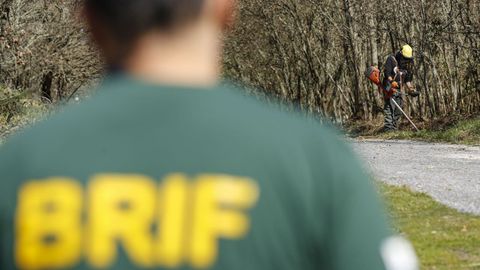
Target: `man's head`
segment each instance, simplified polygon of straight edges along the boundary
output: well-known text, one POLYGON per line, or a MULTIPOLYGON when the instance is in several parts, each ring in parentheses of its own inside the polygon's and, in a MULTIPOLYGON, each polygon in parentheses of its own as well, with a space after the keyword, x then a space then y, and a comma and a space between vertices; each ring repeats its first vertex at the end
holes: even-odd
POLYGON ((407 59, 413 59, 413 50, 411 46, 407 44, 403 46, 400 52, 403 57, 407 59))
POLYGON ((224 28, 231 20, 233 9, 233 0, 85 0, 86 14, 95 40, 104 54, 109 64, 119 64, 134 50, 139 40, 146 35, 153 33, 172 39, 181 32, 199 25, 220 29, 224 28))
POLYGON ((412 73, 413 71, 414 60, 412 47, 409 45, 404 45, 400 51, 399 51, 395 54, 395 58, 397 62, 397 64, 400 69, 408 71, 408 73, 412 73))

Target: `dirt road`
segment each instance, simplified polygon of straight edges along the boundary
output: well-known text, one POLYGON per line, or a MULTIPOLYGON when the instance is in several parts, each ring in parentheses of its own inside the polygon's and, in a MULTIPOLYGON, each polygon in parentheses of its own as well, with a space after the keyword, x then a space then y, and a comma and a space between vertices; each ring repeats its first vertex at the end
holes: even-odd
POLYGON ((475 147, 407 141, 391 141, 369 140, 363 141, 355 140, 352 144, 376 179, 395 185, 405 185, 416 191, 427 193, 441 203, 464 212, 480 215, 480 147, 475 147))

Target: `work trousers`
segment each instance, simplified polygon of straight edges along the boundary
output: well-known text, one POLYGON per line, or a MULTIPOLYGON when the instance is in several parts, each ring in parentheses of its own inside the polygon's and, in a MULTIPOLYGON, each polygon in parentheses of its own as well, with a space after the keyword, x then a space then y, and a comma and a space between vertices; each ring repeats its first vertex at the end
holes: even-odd
POLYGON ((390 98, 386 99, 385 98, 384 113, 385 120, 384 123, 384 130, 387 131, 397 130, 402 114, 402 113, 395 105, 392 100, 395 100, 400 107, 403 107, 403 99, 401 95, 395 95, 390 98))

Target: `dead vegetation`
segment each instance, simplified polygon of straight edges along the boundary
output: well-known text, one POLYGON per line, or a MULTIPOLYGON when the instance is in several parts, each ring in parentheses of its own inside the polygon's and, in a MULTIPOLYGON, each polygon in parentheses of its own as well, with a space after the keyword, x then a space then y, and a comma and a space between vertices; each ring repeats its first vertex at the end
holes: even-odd
POLYGON ((94 77, 98 75, 100 66, 94 49, 90 46, 84 26, 79 22, 79 8, 78 1, 53 1, 41 0, 37 1, 15 0, 0 0, 0 84, 18 92, 32 92, 47 102, 55 102, 64 100, 69 98, 70 94, 91 82, 94 77))
MULTIPOLYGON (((296 104, 311 115, 322 115, 343 123, 355 120, 373 121, 381 114, 382 99, 371 85, 363 78, 363 71, 370 64, 381 65, 387 55, 393 53, 404 43, 409 43, 416 49, 416 85, 423 95, 418 99, 408 99, 407 111, 417 119, 430 120, 453 115, 474 115, 480 111, 480 46, 480 2, 468 0, 410 1, 405 0, 368 2, 357 0, 328 1, 312 0, 241 0, 238 25, 227 38, 226 52, 224 60, 226 76, 258 88, 256 95, 276 98, 288 104, 296 104)), ((65 101, 76 91, 87 87, 100 76, 102 67, 95 50, 89 42, 87 31, 79 21, 79 0, 66 0, 54 1, 0 0, 0 85, 12 92, 14 97, 27 93, 29 98, 56 103, 65 101)), ((10 97, 4 101, 0 113, 15 114, 14 103, 20 100, 10 97)))
POLYGON ((381 66, 388 55, 394 53, 406 42, 415 48, 416 60, 416 87, 423 93, 419 99, 408 99, 407 111, 418 119, 430 120, 456 114, 468 116, 480 112, 480 46, 480 2, 467 0, 413 1, 373 1, 345 0, 339 1, 301 0, 246 0, 241 2, 240 23, 229 39, 225 61, 227 74, 256 87, 281 100, 298 104, 301 108, 314 114, 322 113, 330 118, 344 122, 361 119, 371 121, 382 111, 383 102, 372 86, 363 77, 364 68, 372 64, 381 66))

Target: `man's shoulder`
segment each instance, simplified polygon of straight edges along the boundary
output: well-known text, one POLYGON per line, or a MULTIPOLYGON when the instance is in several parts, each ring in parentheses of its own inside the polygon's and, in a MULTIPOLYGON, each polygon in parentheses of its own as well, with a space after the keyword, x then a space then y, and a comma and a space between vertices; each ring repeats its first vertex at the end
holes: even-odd
POLYGON ((391 54, 386 57, 386 62, 389 63, 395 63, 395 65, 398 61, 396 57, 397 57, 396 54, 391 54))
MULTIPOLYGON (((280 143, 293 143, 307 145, 312 144, 329 146, 338 144, 337 134, 334 128, 321 123, 316 119, 309 119, 297 110, 287 109, 275 101, 265 102, 247 94, 242 88, 225 85, 218 90, 219 94, 209 95, 213 99, 203 104, 195 103, 194 98, 189 104, 193 105, 192 112, 193 118, 198 117, 207 124, 204 128, 214 128, 221 132, 232 133, 250 138, 254 137, 258 140, 280 143)), ((145 119, 134 119, 139 110, 145 110, 145 114, 155 111, 155 108, 147 109, 134 104, 130 106, 126 91, 111 90, 112 86, 103 86, 98 89, 98 93, 80 104, 71 105, 61 109, 56 113, 48 118, 21 131, 8 140, 17 145, 23 145, 30 149, 40 146, 44 143, 80 139, 93 136, 100 131, 109 132, 108 126, 113 125, 112 121, 116 123, 115 127, 122 125, 123 118, 131 116, 131 120, 138 122, 125 125, 125 129, 133 125, 141 125, 144 129, 149 126, 145 119)), ((178 107, 175 112, 168 115, 158 115, 158 120, 155 125, 162 125, 162 121, 168 122, 182 121, 186 118, 176 114, 183 110, 178 107)), ((163 107, 160 103, 157 107, 163 107)))
POLYGON ((35 147, 53 142, 60 143, 62 138, 66 138, 73 134, 83 132, 92 123, 91 119, 98 119, 101 115, 101 111, 107 109, 106 105, 109 97, 103 93, 87 98, 79 104, 68 104, 57 107, 46 115, 43 119, 33 124, 24 127, 16 133, 7 138, 5 144, 2 148, 15 148, 35 149, 35 147))

